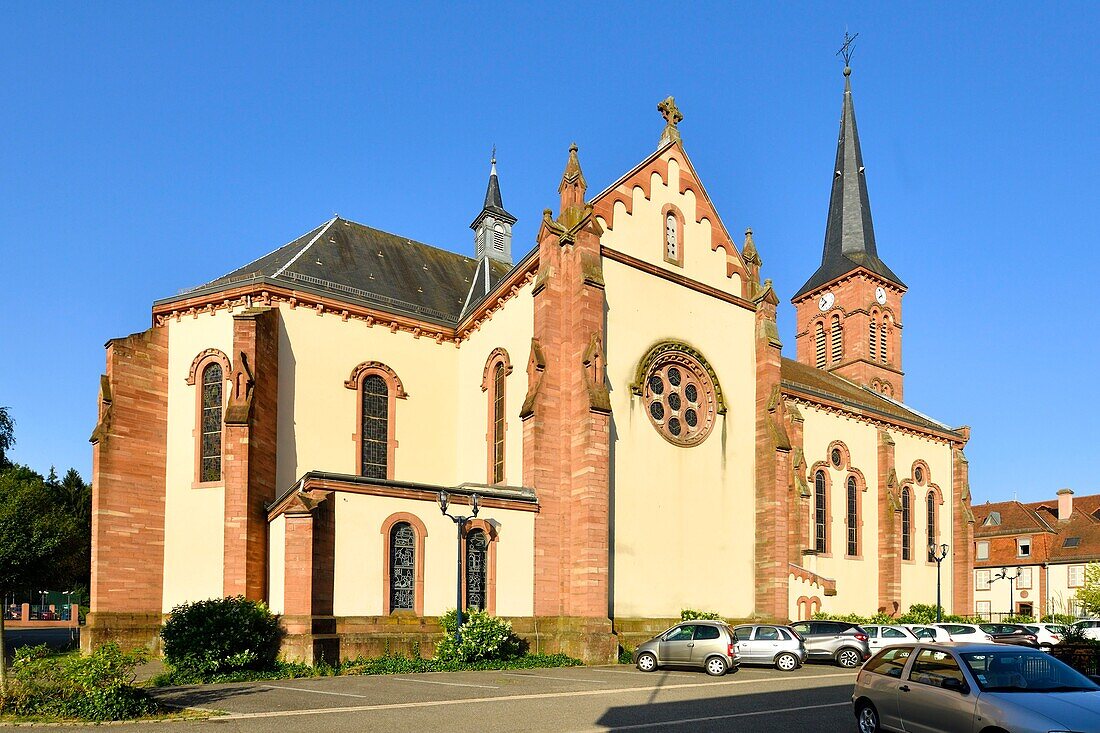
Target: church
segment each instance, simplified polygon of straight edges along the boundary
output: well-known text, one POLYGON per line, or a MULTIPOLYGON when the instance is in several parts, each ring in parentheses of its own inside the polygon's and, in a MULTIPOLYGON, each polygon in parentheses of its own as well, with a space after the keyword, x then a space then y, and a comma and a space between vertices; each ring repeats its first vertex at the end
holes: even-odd
POLYGON ((109 640, 153 645, 165 614, 180 603, 235 594, 265 601, 283 622, 285 656, 308 661, 420 648, 429 654, 441 614, 458 603, 510 619, 533 649, 606 662, 692 607, 730 618, 806 619, 816 612, 897 613, 936 599, 937 569, 929 545, 951 548, 942 566, 943 604, 949 613, 973 612, 973 520, 964 451, 970 429, 939 423, 904 402, 902 302, 908 287, 879 256, 847 67, 821 262, 795 294, 794 360, 783 357, 777 286, 762 277, 763 259, 750 230, 736 243, 685 150, 672 97, 657 105, 666 122, 655 150, 598 193, 589 191, 577 145, 569 147, 554 209, 542 211, 535 247, 524 253, 511 240, 517 217, 505 208, 494 159, 482 209, 473 220, 470 257, 336 216, 259 259, 206 284, 154 302, 150 329, 108 342, 93 444, 93 536, 91 612, 82 641, 87 649, 109 640))

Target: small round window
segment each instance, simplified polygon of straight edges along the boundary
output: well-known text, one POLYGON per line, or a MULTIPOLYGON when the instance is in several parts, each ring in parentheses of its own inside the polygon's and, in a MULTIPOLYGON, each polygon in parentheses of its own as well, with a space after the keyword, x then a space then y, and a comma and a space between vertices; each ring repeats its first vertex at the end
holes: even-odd
POLYGON ((717 411, 717 401, 712 380, 700 363, 684 352, 668 352, 657 359, 652 365, 646 378, 643 394, 649 419, 664 438, 674 444, 682 446, 693 446, 699 444, 708 436, 714 425, 717 411))
POLYGON ((918 466, 914 470, 914 477, 917 483, 922 483, 924 479, 924 473, 922 467, 918 466))
POLYGON ((831 453, 831 458, 832 464, 836 467, 840 467, 842 462, 842 456, 841 452, 838 448, 834 448, 831 453))

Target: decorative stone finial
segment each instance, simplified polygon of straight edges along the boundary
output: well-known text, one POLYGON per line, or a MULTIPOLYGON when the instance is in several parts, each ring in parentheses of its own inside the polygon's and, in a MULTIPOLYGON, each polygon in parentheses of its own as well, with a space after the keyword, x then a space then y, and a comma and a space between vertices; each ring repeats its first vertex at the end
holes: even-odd
POLYGON ((663 131, 659 143, 660 148, 672 141, 681 141, 681 136, 677 127, 678 123, 683 120, 683 115, 677 107, 673 97, 669 96, 657 105, 657 109, 662 115, 666 122, 666 126, 663 131))

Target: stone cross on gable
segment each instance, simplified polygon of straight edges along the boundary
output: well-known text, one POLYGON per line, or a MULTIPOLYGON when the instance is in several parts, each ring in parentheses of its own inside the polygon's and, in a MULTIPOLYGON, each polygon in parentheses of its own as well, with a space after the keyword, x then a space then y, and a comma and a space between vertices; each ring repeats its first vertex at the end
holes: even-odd
POLYGON ((666 125, 659 142, 659 147, 662 147, 671 141, 680 141, 681 137, 677 127, 678 123, 683 120, 683 115, 677 107, 673 97, 669 96, 657 105, 658 110, 666 121, 666 125))

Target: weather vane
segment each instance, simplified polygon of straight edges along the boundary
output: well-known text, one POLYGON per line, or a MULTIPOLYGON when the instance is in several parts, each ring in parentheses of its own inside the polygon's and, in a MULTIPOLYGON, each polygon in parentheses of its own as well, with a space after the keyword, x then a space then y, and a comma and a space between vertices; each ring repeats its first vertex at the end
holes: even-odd
POLYGON ((844 43, 838 51, 836 55, 841 56, 844 60, 846 67, 850 67, 850 60, 853 54, 854 50, 852 46, 859 34, 851 35, 850 36, 846 29, 844 43))

